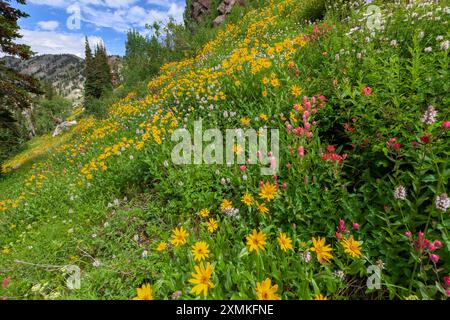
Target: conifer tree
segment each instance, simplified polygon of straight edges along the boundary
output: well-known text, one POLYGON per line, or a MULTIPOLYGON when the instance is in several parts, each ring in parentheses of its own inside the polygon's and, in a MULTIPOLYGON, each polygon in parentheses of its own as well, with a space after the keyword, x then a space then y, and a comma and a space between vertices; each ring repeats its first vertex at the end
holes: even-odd
MULTIPOLYGON (((8 154, 17 142, 20 134, 16 124, 16 113, 29 107, 31 102, 31 97, 29 93, 40 94, 39 85, 37 81, 32 77, 23 75, 10 68, 6 67, 5 63, 0 62, 0 161, 8 154)), ((17 22, 21 18, 29 17, 27 13, 12 7, 9 0, 4 1, 0 0, 0 52, 23 59, 27 59, 31 57, 33 53, 28 45, 18 44, 14 41, 22 37, 19 32, 20 28, 17 22)), ((16 0, 17 4, 26 5, 26 0, 16 0)))
POLYGON ((88 110, 94 108, 95 109, 98 104, 93 101, 93 99, 99 99, 107 92, 112 89, 112 75, 108 60, 106 49, 103 45, 96 45, 93 55, 88 41, 86 37, 85 52, 85 88, 84 92, 86 109, 91 112, 95 113, 99 110, 88 110))
POLYGON ((106 49, 103 45, 97 45, 94 58, 94 65, 96 77, 96 84, 97 96, 100 97, 107 91, 112 89, 112 76, 110 67, 108 62, 108 58, 107 54, 106 49))
MULTIPOLYGON (((0 100, 3 106, 7 106, 12 109, 25 108, 29 105, 29 93, 40 93, 38 83, 34 78, 20 74, 12 69, 6 67, 4 63, 0 63, 0 100)), ((8 1, 0 1, 0 44, 1 52, 7 55, 16 56, 22 59, 29 59, 33 53, 28 45, 20 44, 16 44, 14 40, 23 37, 19 33, 20 28, 17 22, 20 18, 28 17, 28 14, 18 9, 13 8, 8 1)), ((24 5, 26 4, 26 0, 16 0, 17 3, 24 5)))
POLYGON ((91 98, 95 96, 95 86, 94 81, 95 83, 94 72, 94 65, 92 53, 88 40, 87 36, 85 39, 85 69, 84 73, 85 77, 84 92, 85 100, 89 100, 91 98))

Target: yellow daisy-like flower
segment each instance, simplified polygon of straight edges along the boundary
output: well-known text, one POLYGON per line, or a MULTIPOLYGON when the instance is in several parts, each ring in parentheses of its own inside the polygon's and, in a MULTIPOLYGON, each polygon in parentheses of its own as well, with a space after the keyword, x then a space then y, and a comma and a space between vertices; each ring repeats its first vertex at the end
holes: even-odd
POLYGON ((291 238, 287 237, 286 233, 280 233, 277 239, 281 249, 284 251, 293 250, 292 242, 291 238))
POLYGON ((262 84, 265 85, 267 85, 269 83, 269 79, 266 77, 265 76, 262 80, 262 84))
POLYGON ((251 119, 247 117, 244 117, 240 119, 241 124, 245 126, 248 126, 250 124, 251 120, 251 119))
POLYGON ((317 258, 317 259, 320 263, 329 262, 333 257, 331 253, 332 249, 330 245, 326 245, 325 242, 325 238, 318 237, 316 240, 313 236, 312 242, 313 240, 313 247, 310 248, 310 250, 316 252, 317 258))
POLYGON ((192 246, 192 252, 195 261, 200 261, 205 259, 209 257, 209 246, 206 242, 202 241, 199 241, 192 246))
POLYGON ((269 118, 266 114, 262 113, 259 115, 260 119, 262 119, 263 121, 267 121, 269 118))
POLYGON ((167 243, 165 242, 160 242, 156 249, 159 252, 163 251, 167 249, 167 243))
POLYGON ((262 232, 257 232, 256 229, 253 229, 252 234, 248 235, 246 238, 249 251, 252 252, 254 249, 258 255, 259 254, 259 250, 264 250, 264 248, 266 244, 266 239, 267 235, 262 232))
POLYGON ((262 90, 262 97, 267 97, 268 93, 265 89, 263 92, 262 90))
POLYGON ((212 218, 211 217, 207 223, 207 228, 209 233, 214 233, 218 228, 218 224, 216 220, 212 218))
POLYGON ((200 213, 200 216, 204 218, 209 216, 210 212, 209 209, 205 208, 204 208, 200 211, 199 215, 200 213))
POLYGON ((317 294, 316 296, 315 294, 314 300, 328 300, 327 297, 321 294, 317 294))
POLYGON ((250 194, 246 192, 246 194, 245 192, 241 199, 241 202, 248 206, 251 206, 253 202, 253 198, 250 194))
POLYGON ((236 154, 241 154, 243 151, 242 147, 237 144, 234 144, 233 147, 233 152, 236 154))
POLYGON ((227 199, 224 199, 221 204, 220 207, 221 211, 223 211, 227 209, 231 209, 233 206, 232 202, 227 199))
POLYGON ((280 298, 276 293, 278 290, 278 286, 279 285, 275 284, 272 286, 270 277, 268 278, 263 281, 257 283, 256 290, 257 299, 260 300, 280 300, 280 298))
POLYGON ((137 296, 132 299, 134 300, 153 300, 153 291, 150 285, 151 284, 143 284, 141 287, 136 289, 137 291, 137 296))
POLYGON ((260 203, 256 201, 256 205, 258 212, 262 213, 260 214, 265 214, 269 212, 269 210, 265 205, 264 203, 260 203))
POLYGON ((186 239, 188 235, 188 234, 184 228, 182 227, 177 227, 171 232, 173 233, 171 241, 172 244, 177 247, 185 244, 186 243, 186 239))
POLYGON ((202 294, 206 297, 208 293, 208 289, 216 287, 211 281, 211 277, 214 270, 210 263, 207 263, 206 266, 202 263, 200 263, 199 266, 194 266, 195 272, 196 273, 192 273, 192 278, 188 280, 191 283, 196 285, 191 289, 191 293, 198 295, 202 294))
POLYGON ((274 199, 277 193, 277 189, 276 185, 269 182, 267 182, 262 184, 259 195, 261 199, 266 200, 269 202, 274 199))
POLYGON ((291 94, 296 98, 300 96, 302 91, 302 89, 297 85, 293 85, 291 88, 291 94))
POLYGON ((350 236, 350 237, 342 239, 341 243, 344 249, 344 251, 352 257, 358 258, 361 257, 361 243, 355 240, 354 240, 353 236, 350 236))

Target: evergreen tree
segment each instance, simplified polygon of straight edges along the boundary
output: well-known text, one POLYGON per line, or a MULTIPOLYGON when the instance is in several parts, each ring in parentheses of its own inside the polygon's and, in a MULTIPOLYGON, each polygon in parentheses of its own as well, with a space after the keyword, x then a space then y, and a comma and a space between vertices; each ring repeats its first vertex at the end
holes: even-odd
POLYGON ((103 45, 98 45, 96 48, 94 58, 94 74, 96 75, 95 82, 96 93, 95 96, 99 98, 106 92, 112 89, 112 78, 111 69, 108 62, 108 57, 106 49, 103 45))
POLYGON ((91 98, 95 96, 95 86, 94 81, 95 83, 94 72, 94 65, 92 53, 88 40, 87 36, 85 39, 85 65, 84 76, 85 74, 84 94, 85 100, 89 100, 91 98))
MULTIPOLYGON (((31 100, 30 93, 39 94, 40 92, 38 82, 33 77, 22 75, 10 68, 6 67, 5 63, 0 62, 0 161, 11 151, 14 145, 18 143, 20 132, 16 124, 16 119, 15 115, 24 109, 29 107, 31 100)), ((18 19, 28 17, 28 14, 18 9, 12 7, 9 0, 0 0, 0 46, 1 52, 7 55, 16 56, 23 59, 28 59, 33 54, 29 46, 15 43, 16 40, 22 37, 19 32, 18 19)), ((17 4, 26 5, 26 0, 16 0, 17 4)))
POLYGON ((113 88, 112 81, 112 76, 111 69, 108 62, 108 57, 106 49, 103 45, 97 45, 93 55, 87 39, 86 37, 85 52, 85 87, 84 91, 85 101, 85 106, 88 112, 99 115, 104 111, 101 107, 102 103, 98 100, 113 88))
MULTIPOLYGON (((24 108, 28 106, 30 101, 28 93, 40 93, 38 82, 33 78, 28 76, 22 75, 11 69, 6 67, 4 63, 0 63, 0 100, 3 106, 7 106, 10 108, 24 108)), ((0 3, 0 44, 1 52, 13 56, 17 56, 23 59, 28 59, 33 54, 29 46, 21 44, 16 44, 14 40, 22 37, 19 33, 20 28, 17 23, 18 19, 28 17, 28 14, 18 9, 13 8, 8 1, 1 0, 0 3)), ((25 0, 16 0, 16 2, 23 5, 26 4, 25 0)))

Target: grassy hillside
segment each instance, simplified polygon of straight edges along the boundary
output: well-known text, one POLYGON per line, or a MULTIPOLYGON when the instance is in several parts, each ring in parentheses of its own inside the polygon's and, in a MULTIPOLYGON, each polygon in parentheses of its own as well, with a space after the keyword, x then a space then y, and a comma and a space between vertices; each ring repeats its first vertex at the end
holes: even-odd
MULTIPOLYGON (((42 138, 19 156, 8 161, 0 185, 0 279, 10 279, 8 284, 0 288, 0 295, 13 299, 132 299, 143 284, 151 284, 154 299, 262 299, 327 299, 445 299, 449 294, 450 257, 448 181, 449 173, 449 6, 425 0, 413 5, 374 0, 369 8, 364 2, 335 1, 325 8, 325 0, 274 0, 219 29, 215 38, 200 49, 196 57, 162 66, 160 75, 149 83, 145 92, 133 92, 110 106, 107 119, 83 118, 75 128, 56 139, 42 138), (203 119, 203 129, 280 129, 279 156, 270 148, 257 150, 260 158, 270 158, 270 166, 279 167, 277 175, 261 176, 263 164, 175 165, 170 154, 177 143, 170 138, 174 130, 185 127, 193 134, 194 121, 203 119), (81 268, 81 287, 70 291, 66 282, 71 264, 81 268), (382 20, 378 23, 370 13, 380 13, 382 20), (380 273, 380 288, 373 272, 380 273)), ((249 158, 256 156, 255 150, 235 142, 233 152, 249 158)))

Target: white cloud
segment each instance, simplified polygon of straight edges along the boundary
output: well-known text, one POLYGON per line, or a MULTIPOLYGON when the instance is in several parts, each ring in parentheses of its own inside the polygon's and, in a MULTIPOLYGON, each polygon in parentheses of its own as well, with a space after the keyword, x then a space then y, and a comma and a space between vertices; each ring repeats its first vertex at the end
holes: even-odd
POLYGON ((167 21, 170 15, 178 22, 183 22, 183 17, 184 7, 173 2, 164 10, 152 9, 148 10, 140 6, 135 5, 128 8, 122 8, 115 10, 108 10, 108 11, 89 6, 82 8, 81 12, 83 21, 88 22, 100 27, 111 28, 119 32, 125 32, 131 29, 143 30, 146 24, 151 24, 156 21, 167 21))
POLYGON ((162 7, 170 7, 173 2, 165 0, 147 0, 146 2, 151 5, 156 5, 162 7))
POLYGON ((180 5, 176 3, 172 3, 168 11, 168 16, 172 16, 177 22, 182 22, 185 8, 185 5, 180 5))
MULTIPOLYGON (((99 45, 101 45, 105 46, 105 44, 102 38, 97 36, 89 36, 88 39, 89 44, 92 50, 94 50, 95 47, 99 45)), ((83 39, 83 50, 84 50, 85 38, 84 36, 83 39)), ((83 52, 83 57, 84 55, 84 51, 83 52)))
MULTIPOLYGON (((108 28, 113 29, 118 32, 123 33, 131 29, 135 29, 143 34, 147 35, 151 32, 145 28, 146 23, 150 25, 157 21, 166 22, 171 15, 177 22, 182 22, 185 4, 185 0, 29 0, 30 3, 59 9, 65 12, 68 7, 74 4, 79 5, 81 13, 81 28, 84 30, 83 24, 90 23, 98 30, 100 28, 108 28)), ((74 30, 74 33, 62 32, 55 32, 60 26, 57 21, 42 21, 37 24, 36 30, 20 30, 24 36, 20 42, 31 46, 32 50, 40 54, 53 54, 68 53, 76 55, 80 57, 84 57, 84 37, 81 30, 74 30)), ((66 16, 62 15, 61 26, 65 25, 65 19, 70 17, 71 13, 66 13, 66 16)), ((102 41, 99 37, 91 37, 93 42, 102 41)), ((94 46, 92 42, 90 46, 94 46)))
POLYGON ((53 31, 57 29, 59 25, 59 22, 54 20, 49 20, 51 21, 41 21, 37 23, 38 28, 42 30, 51 31, 53 31))
POLYGON ((128 23, 135 24, 139 25, 148 18, 148 14, 147 14, 146 10, 141 7, 137 6, 132 6, 134 7, 130 8, 126 14, 126 19, 128 23))
POLYGON ((136 2, 136 0, 104 0, 104 6, 111 8, 119 8, 128 7, 136 2))
POLYGON ((60 8, 69 6, 71 3, 70 1, 66 0, 29 0, 29 2, 34 4, 41 5, 46 5, 54 7, 58 7, 60 8))
POLYGON ((151 24, 156 21, 166 21, 171 16, 178 22, 182 22, 185 5, 185 0, 77 0, 28 0, 33 4, 50 6, 65 9, 71 5, 76 4, 80 6, 81 16, 82 21, 91 23, 98 27, 112 28, 120 32, 124 32, 130 29, 135 29, 142 30, 147 23, 151 24))
MULTIPOLYGON (((84 58, 84 51, 85 39, 84 35, 76 33, 63 33, 52 31, 41 31, 22 29, 20 33, 24 36, 18 42, 31 46, 32 50, 38 54, 72 54, 84 58)), ((102 38, 94 36, 88 38, 91 47, 103 42, 102 38)))

